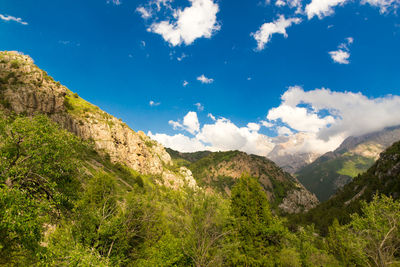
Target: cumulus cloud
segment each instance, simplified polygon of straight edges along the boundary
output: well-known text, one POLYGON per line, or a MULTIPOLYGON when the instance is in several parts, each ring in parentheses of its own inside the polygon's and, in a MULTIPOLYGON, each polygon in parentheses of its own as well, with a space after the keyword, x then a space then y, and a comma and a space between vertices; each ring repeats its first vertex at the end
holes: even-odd
POLYGON ((0 14, 0 19, 4 21, 13 21, 18 23, 22 25, 28 25, 28 23, 22 20, 22 18, 15 17, 13 16, 0 14))
POLYGON ((177 129, 185 130, 192 134, 197 134, 195 133, 199 132, 200 126, 200 124, 198 120, 197 113, 192 111, 191 111, 187 113, 187 115, 183 118, 183 122, 176 121, 170 120, 168 123, 172 126, 174 130, 179 130, 177 129))
POLYGON ((347 64, 351 63, 349 61, 350 53, 346 51, 340 49, 336 51, 332 51, 328 52, 334 62, 341 64, 347 64))
POLYGON ((236 150, 244 151, 248 153, 266 156, 272 149, 274 145, 269 137, 259 133, 260 125, 256 123, 250 123, 245 127, 239 127, 227 119, 223 118, 216 119, 213 115, 209 114, 214 122, 210 124, 206 124, 201 127, 198 123, 196 112, 190 112, 183 118, 183 124, 176 122, 170 124, 174 126, 176 123, 175 129, 181 129, 188 130, 190 127, 196 135, 191 138, 181 134, 172 135, 160 134, 152 134, 149 136, 168 147, 182 151, 191 152, 201 150, 219 151, 236 150))
POLYGON ((183 9, 172 9, 173 15, 172 19, 152 23, 148 30, 150 32, 156 33, 161 35, 163 39, 173 46, 178 46, 182 44, 189 45, 199 38, 211 38, 214 33, 221 29, 217 19, 217 14, 219 11, 219 5, 212 0, 189 0, 192 5, 183 9))
POLYGON ((158 106, 162 103, 159 102, 156 102, 152 100, 150 100, 149 103, 149 105, 153 107, 154 106, 158 106))
POLYGON ((187 113, 181 121, 169 121, 170 125, 176 130, 187 131, 194 136, 189 137, 181 133, 175 135, 155 134, 150 136, 167 147, 169 147, 182 151, 191 152, 201 150, 219 151, 238 150, 267 157, 272 150, 287 154, 312 152, 321 154, 336 149, 344 139, 350 136, 358 136, 369 133, 382 130, 387 127, 400 125, 400 117, 397 113, 400 109, 400 96, 390 95, 378 98, 369 98, 360 93, 346 92, 336 92, 325 88, 306 91, 298 86, 289 87, 282 96, 280 105, 270 109, 267 115, 267 120, 262 120, 258 122, 249 122, 245 127, 240 127, 228 119, 221 117, 217 118, 209 112, 208 116, 213 122, 205 124, 200 124, 196 112, 191 111, 187 113), (260 132, 262 129, 261 125, 277 133, 275 137, 269 136, 260 132))
POLYGON ((247 127, 249 130, 258 132, 260 129, 260 125, 256 123, 251 123, 253 122, 249 123, 248 122, 247 127))
POLYGON ((289 136, 293 134, 293 133, 288 127, 284 126, 281 126, 277 128, 278 135, 285 136, 289 136))
POLYGON ((191 138, 182 134, 170 135, 168 135, 160 133, 153 134, 152 132, 148 132, 147 135, 151 138, 157 141, 167 147, 177 150, 181 152, 193 152, 206 150, 210 150, 210 147, 205 146, 203 143, 195 138, 191 138))
POLYGON ((293 24, 299 24, 302 20, 299 18, 290 18, 286 19, 283 15, 280 15, 278 19, 274 20, 273 22, 265 23, 263 24, 257 32, 251 34, 253 37, 257 42, 257 50, 260 50, 259 51, 264 49, 266 44, 271 40, 273 34, 281 34, 286 38, 288 37, 286 30, 289 27, 293 24))
POLYGON ((283 112, 275 112, 274 118, 279 119, 286 123, 290 128, 300 131, 315 133, 320 140, 327 141, 332 138, 338 138, 343 139, 349 136, 357 136, 368 133, 381 130, 391 126, 400 125, 400 116, 397 115, 400 108, 400 96, 389 95, 384 97, 376 98, 369 98, 360 93, 346 92, 336 92, 325 88, 308 91, 304 91, 300 86, 291 87, 283 94, 281 106, 272 110, 280 110, 283 112), (288 118, 284 108, 280 107, 290 107, 293 112, 292 116, 299 117, 299 121, 302 117, 305 122, 301 123, 288 118), (300 105, 308 104, 310 108, 306 113, 300 105), (320 112, 328 113, 330 115, 320 116, 320 112))
POLYGON ((338 46, 338 50, 328 52, 334 62, 341 64, 349 64, 350 51, 349 47, 354 41, 355 40, 351 37, 347 37, 349 38, 346 38, 346 42, 342 43, 338 46))
POLYGON ((201 76, 197 77, 197 80, 204 84, 210 84, 214 82, 214 79, 210 78, 207 78, 203 73, 201 76))
POLYGON ((327 16, 334 14, 334 7, 338 6, 339 5, 344 5, 349 0, 313 0, 308 4, 305 9, 305 13, 307 14, 308 19, 312 19, 315 15, 316 16, 320 19, 321 19, 327 16))

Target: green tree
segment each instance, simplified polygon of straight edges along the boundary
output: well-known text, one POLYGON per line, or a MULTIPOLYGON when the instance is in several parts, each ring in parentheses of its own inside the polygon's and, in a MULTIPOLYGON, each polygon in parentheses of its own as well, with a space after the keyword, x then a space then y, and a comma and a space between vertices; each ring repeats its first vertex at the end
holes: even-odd
POLYGON ((247 176, 243 176, 237 183, 232 190, 231 199, 231 212, 234 218, 233 227, 236 231, 235 239, 238 241, 238 253, 234 255, 233 264, 249 266, 258 266, 273 265, 272 254, 279 250, 282 240, 286 233, 286 229, 278 218, 272 215, 269 205, 267 197, 256 178, 247 176))
POLYGON ((400 262, 398 255, 400 248, 400 202, 384 195, 380 196, 376 195, 370 203, 362 202, 362 215, 354 214, 351 216, 352 220, 348 225, 341 226, 336 222, 330 229, 328 240, 328 247, 334 255, 346 265, 392 266, 398 266, 400 262))

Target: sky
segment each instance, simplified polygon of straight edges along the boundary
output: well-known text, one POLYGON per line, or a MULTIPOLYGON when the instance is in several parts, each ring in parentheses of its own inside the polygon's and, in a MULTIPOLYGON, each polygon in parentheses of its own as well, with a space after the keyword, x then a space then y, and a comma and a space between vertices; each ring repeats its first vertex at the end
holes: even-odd
POLYGON ((288 142, 287 152, 315 152, 322 153, 335 149, 346 137, 364 134, 400 124, 400 23, 399 12, 400 0, 250 0, 246 1, 232 0, 88 0, 84 1, 16 0, 0 0, 0 50, 15 50, 31 56, 37 65, 81 97, 126 122, 135 131, 141 130, 166 146, 186 152, 201 150, 239 150, 265 156, 278 144, 288 142))

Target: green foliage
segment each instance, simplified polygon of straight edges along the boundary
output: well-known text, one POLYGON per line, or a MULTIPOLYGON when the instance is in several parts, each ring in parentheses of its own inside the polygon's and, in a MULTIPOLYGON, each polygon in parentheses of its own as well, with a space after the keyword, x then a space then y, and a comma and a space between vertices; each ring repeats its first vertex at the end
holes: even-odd
POLYGON ((49 207, 45 203, 41 203, 34 199, 27 197, 25 192, 17 189, 5 187, 0 187, 0 264, 4 264, 8 262, 14 262, 18 256, 18 254, 29 255, 37 253, 40 249, 39 243, 42 237, 43 224, 44 220, 41 216, 44 211, 49 211, 49 207))
POLYGON ((400 262, 396 257, 400 248, 400 202, 385 196, 375 196, 369 204, 362 202, 362 215, 353 214, 351 222, 347 225, 341 226, 336 221, 330 229, 328 240, 328 247, 335 256, 347 265, 367 266, 398 266, 400 262))
POLYGON ((57 209, 69 206, 70 199, 75 195, 78 184, 77 180, 73 178, 76 174, 77 166, 79 166, 79 156, 78 151, 84 148, 78 138, 64 130, 62 130, 45 116, 37 116, 33 118, 18 117, 14 120, 8 121, 4 119, 0 122, 0 138, 1 142, 0 153, 0 171, 1 177, 0 183, 5 184, 11 188, 17 188, 25 191, 34 197, 39 198, 44 197, 51 200, 57 209))
POLYGON ((279 219, 271 214, 267 197, 256 179, 248 176, 243 176, 232 190, 231 203, 231 211, 234 218, 233 227, 236 231, 236 238, 238 242, 238 252, 232 259, 234 265, 259 266, 271 265, 273 262, 269 255, 278 248, 279 249, 282 241, 287 231, 279 219))
POLYGON ((10 62, 11 66, 11 68, 16 69, 18 69, 20 67, 21 63, 16 59, 14 60, 13 60, 10 62))

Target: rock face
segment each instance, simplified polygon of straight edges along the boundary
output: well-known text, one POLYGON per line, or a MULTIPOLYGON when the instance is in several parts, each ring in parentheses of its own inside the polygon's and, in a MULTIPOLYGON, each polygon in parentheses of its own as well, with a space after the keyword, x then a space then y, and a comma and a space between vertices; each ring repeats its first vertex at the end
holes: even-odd
POLYGON ((112 161, 124 163, 128 166, 144 174, 162 174, 164 170, 163 166, 172 164, 170 156, 160 144, 152 140, 142 132, 135 132, 124 123, 82 99, 54 80, 34 64, 31 58, 16 52, 0 52, 0 102, 2 106, 17 113, 24 113, 30 115, 40 113, 44 113, 68 130, 87 140, 93 140, 95 147, 99 152, 107 153, 112 161))
POLYGON ((210 191, 216 191, 229 196, 232 188, 238 179, 244 175, 248 175, 258 178, 261 185, 267 194, 269 200, 274 207, 279 207, 283 211, 287 213, 295 213, 307 210, 318 204, 317 198, 298 183, 298 181, 288 173, 279 168, 275 163, 264 157, 252 155, 237 151, 217 152, 209 152, 181 153, 168 149, 174 160, 184 163, 187 168, 191 170, 199 185, 210 191))
POLYGON ((301 185, 300 184, 296 190, 294 190, 290 191, 279 206, 279 208, 283 210, 285 212, 290 214, 295 213, 306 212, 312 208, 316 207, 319 203, 319 202, 316 196, 310 192, 301 185))
POLYGON ((307 137, 307 133, 298 133, 293 137, 277 144, 275 146, 272 150, 267 157, 273 161, 284 170, 290 173, 295 173, 303 167, 311 163, 321 155, 321 154, 313 152, 303 152, 302 149, 304 142, 307 137))

